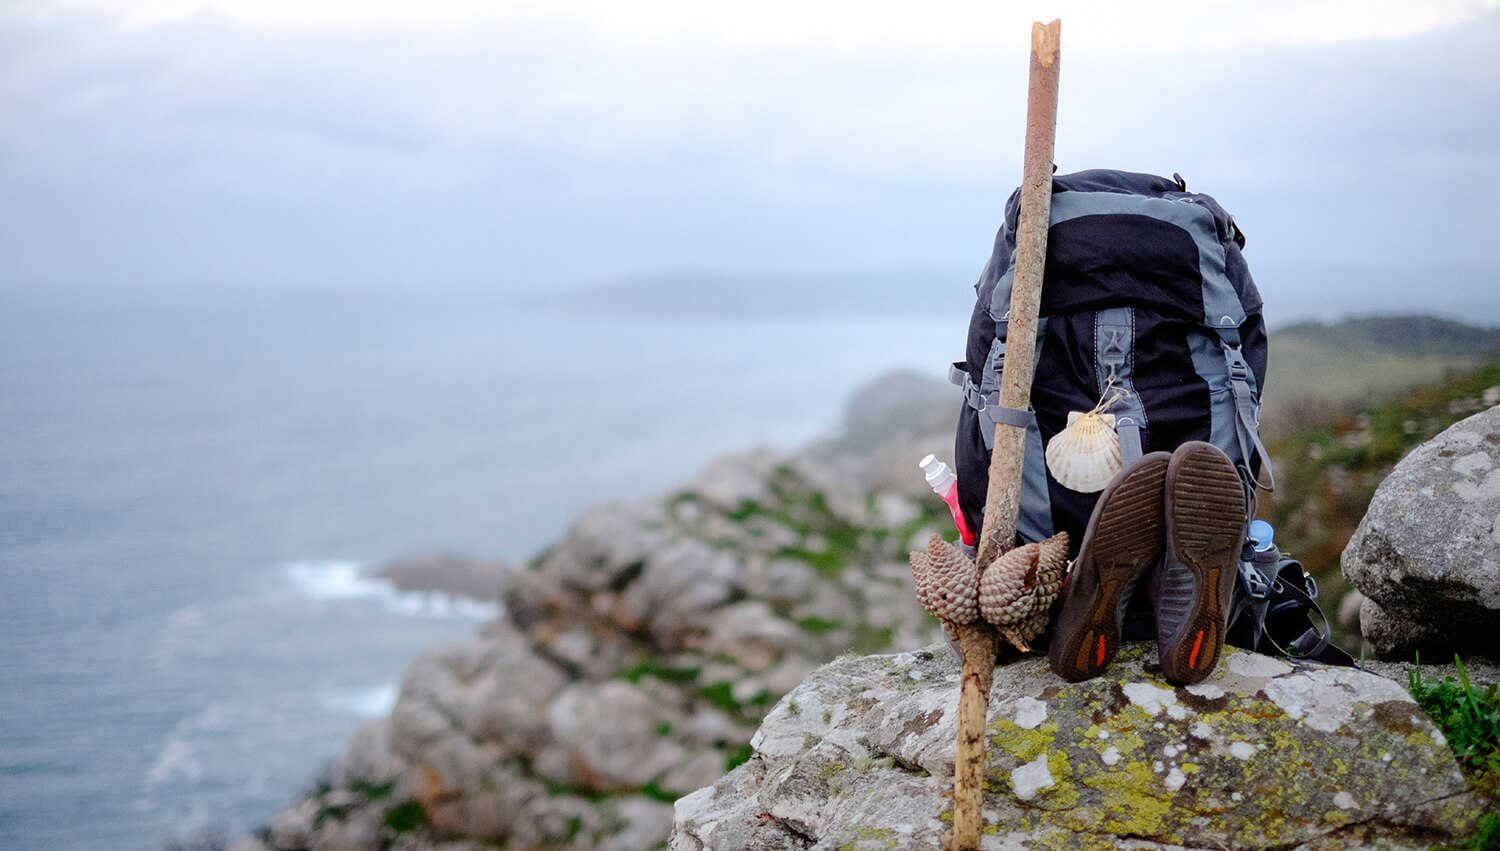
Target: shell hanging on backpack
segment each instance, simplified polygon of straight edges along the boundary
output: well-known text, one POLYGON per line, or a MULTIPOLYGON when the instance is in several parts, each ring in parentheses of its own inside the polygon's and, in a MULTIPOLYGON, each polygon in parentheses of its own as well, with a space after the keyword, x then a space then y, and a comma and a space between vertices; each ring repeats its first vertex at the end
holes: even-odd
POLYGON ((1123 466, 1119 439, 1114 427, 1115 415, 1095 411, 1085 412, 1069 412, 1066 428, 1054 436, 1045 451, 1046 464, 1054 479, 1066 488, 1082 493, 1093 493, 1101 490, 1123 466))

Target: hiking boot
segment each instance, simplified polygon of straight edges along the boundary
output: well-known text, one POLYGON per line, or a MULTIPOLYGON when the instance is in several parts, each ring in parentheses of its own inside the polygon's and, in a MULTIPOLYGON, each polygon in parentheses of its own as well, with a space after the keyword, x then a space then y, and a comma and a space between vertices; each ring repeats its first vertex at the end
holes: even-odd
POLYGON ((1150 594, 1155 606, 1160 666, 1166 679, 1175 685, 1199 683, 1213 671, 1222 652, 1226 623, 1246 521, 1246 494, 1240 475, 1228 457, 1212 444, 1196 441, 1180 445, 1170 458, 1165 485, 1165 539, 1163 559, 1154 576, 1150 594))
POLYGON ((1119 473, 1101 492, 1084 534, 1082 546, 1064 585, 1056 626, 1049 650, 1050 668, 1064 679, 1075 682, 1095 677, 1105 669, 1120 647, 1122 614, 1141 576, 1162 558, 1164 523, 1164 487, 1170 459, 1169 453, 1154 451, 1119 473))

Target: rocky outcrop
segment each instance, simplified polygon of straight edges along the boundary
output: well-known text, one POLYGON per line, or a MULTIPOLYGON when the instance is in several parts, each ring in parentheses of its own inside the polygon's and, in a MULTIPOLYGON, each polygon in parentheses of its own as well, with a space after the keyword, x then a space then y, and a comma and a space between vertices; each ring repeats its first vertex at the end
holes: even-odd
POLYGON ((375 575, 391 582, 400 591, 435 592, 474 600, 489 601, 498 600, 504 579, 515 568, 501 561, 471 558, 449 553, 440 553, 396 560, 381 567, 375 575))
POLYGON ((887 375, 860 389, 850 401, 839 435, 810 445, 804 453, 821 468, 829 470, 843 482, 859 489, 900 494, 915 498, 928 498, 929 490, 916 462, 929 453, 953 462, 955 425, 964 400, 953 385, 909 372, 898 372, 887 375))
MULTIPOLYGON (((1044 659, 1032 657, 997 669, 989 706, 984 848, 1285 848, 1424 847, 1468 832, 1482 813, 1441 734, 1400 686, 1361 671, 1287 662, 1228 647, 1218 670, 1204 684, 1173 688, 1161 678, 1149 645, 1128 645, 1103 677, 1072 685, 1051 674, 1044 659)), ((753 739, 754 757, 713 785, 677 801, 671 848, 675 851, 786 849, 936 849, 950 821, 959 672, 944 647, 908 653, 839 659, 816 673, 774 707, 753 739)))
POLYGON ((503 847, 635 851, 659 847, 670 831, 673 799, 712 782, 749 757, 749 741, 764 713, 822 663, 845 651, 869 652, 933 642, 940 631, 911 595, 907 550, 939 527, 936 511, 900 497, 852 497, 811 470, 769 453, 721 460, 680 493, 656 502, 605 506, 587 513, 558 546, 509 578, 503 596, 506 616, 475 641, 426 655, 410 666, 392 716, 360 730, 328 787, 276 816, 268 838, 277 849, 335 849, 503 847))
POLYGON ((1450 659, 1455 652, 1500 657, 1500 407, 1494 407, 1459 422, 1406 456, 1379 487, 1364 518, 1342 554, 1343 573, 1365 597, 1360 610, 1361 630, 1381 658, 1410 658, 1419 650, 1426 659, 1450 659))

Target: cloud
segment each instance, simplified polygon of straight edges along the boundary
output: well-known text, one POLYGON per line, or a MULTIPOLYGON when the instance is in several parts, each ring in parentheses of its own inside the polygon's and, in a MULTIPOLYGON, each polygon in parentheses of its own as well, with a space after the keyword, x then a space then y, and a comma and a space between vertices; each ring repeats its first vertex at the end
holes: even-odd
MULTIPOLYGON (((835 271, 896 265, 980 266, 1005 198, 1020 176, 1025 50, 939 42, 917 35, 867 41, 722 39, 701 28, 633 36, 575 19, 511 14, 463 26, 279 26, 244 22, 227 7, 127 29, 92 12, 13 15, 0 22, 0 279, 12 285, 274 285, 536 287, 679 269, 835 271)), ((1088 48, 1091 23, 1066 30, 1058 163, 1065 170, 1105 165, 1186 175, 1193 187, 1216 193, 1250 230, 1252 261, 1272 264, 1486 262, 1482 200, 1500 191, 1491 149, 1497 128, 1496 13, 1467 24, 1418 36, 1337 44, 1172 42, 1169 28, 1142 42, 1088 48)), ((1208 6, 1184 31, 1229 19, 1208 6)), ((893 11, 874 6, 870 26, 893 27, 893 11)), ((1450 16, 1473 5, 1432 6, 1450 16)))
POLYGON ((572 28, 590 28, 631 39, 690 38, 728 44, 777 44, 814 43, 845 46, 898 45, 948 48, 1024 45, 1031 21, 1060 17, 1067 22, 1067 43, 1090 49, 1128 44, 1151 50, 1196 43, 1214 45, 1327 43, 1410 36, 1458 25, 1500 7, 1498 0, 1260 0, 1251 11, 1244 4, 1209 0, 1159 0, 1126 4, 1110 0, 1052 0, 1048 2, 998 3, 969 0, 930 0, 918 11, 910 3, 887 0, 764 0, 754 3, 703 3, 696 0, 641 0, 626 4, 605 0, 429 0, 416 5, 405 0, 70 0, 72 5, 105 11, 138 27, 156 25, 209 10, 254 28, 347 29, 378 27, 463 28, 478 26, 506 27, 540 18, 571 22, 572 28))

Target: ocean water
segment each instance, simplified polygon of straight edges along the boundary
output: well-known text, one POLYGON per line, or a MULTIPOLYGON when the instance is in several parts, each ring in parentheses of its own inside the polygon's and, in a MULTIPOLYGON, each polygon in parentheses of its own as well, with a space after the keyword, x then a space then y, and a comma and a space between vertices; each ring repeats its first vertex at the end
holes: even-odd
POLYGON ((214 828, 233 834, 264 824, 339 755, 356 726, 389 710, 405 665, 423 650, 467 638, 497 613, 492 603, 397 592, 368 573, 386 560, 440 550, 521 562, 560 537, 578 512, 597 502, 663 494, 719 453, 763 445, 790 449, 836 429, 843 404, 859 385, 893 368, 913 368, 939 378, 962 348, 965 318, 657 322, 523 313, 484 300, 220 298, 176 302, 0 296, 0 848, 132 849, 214 828))

